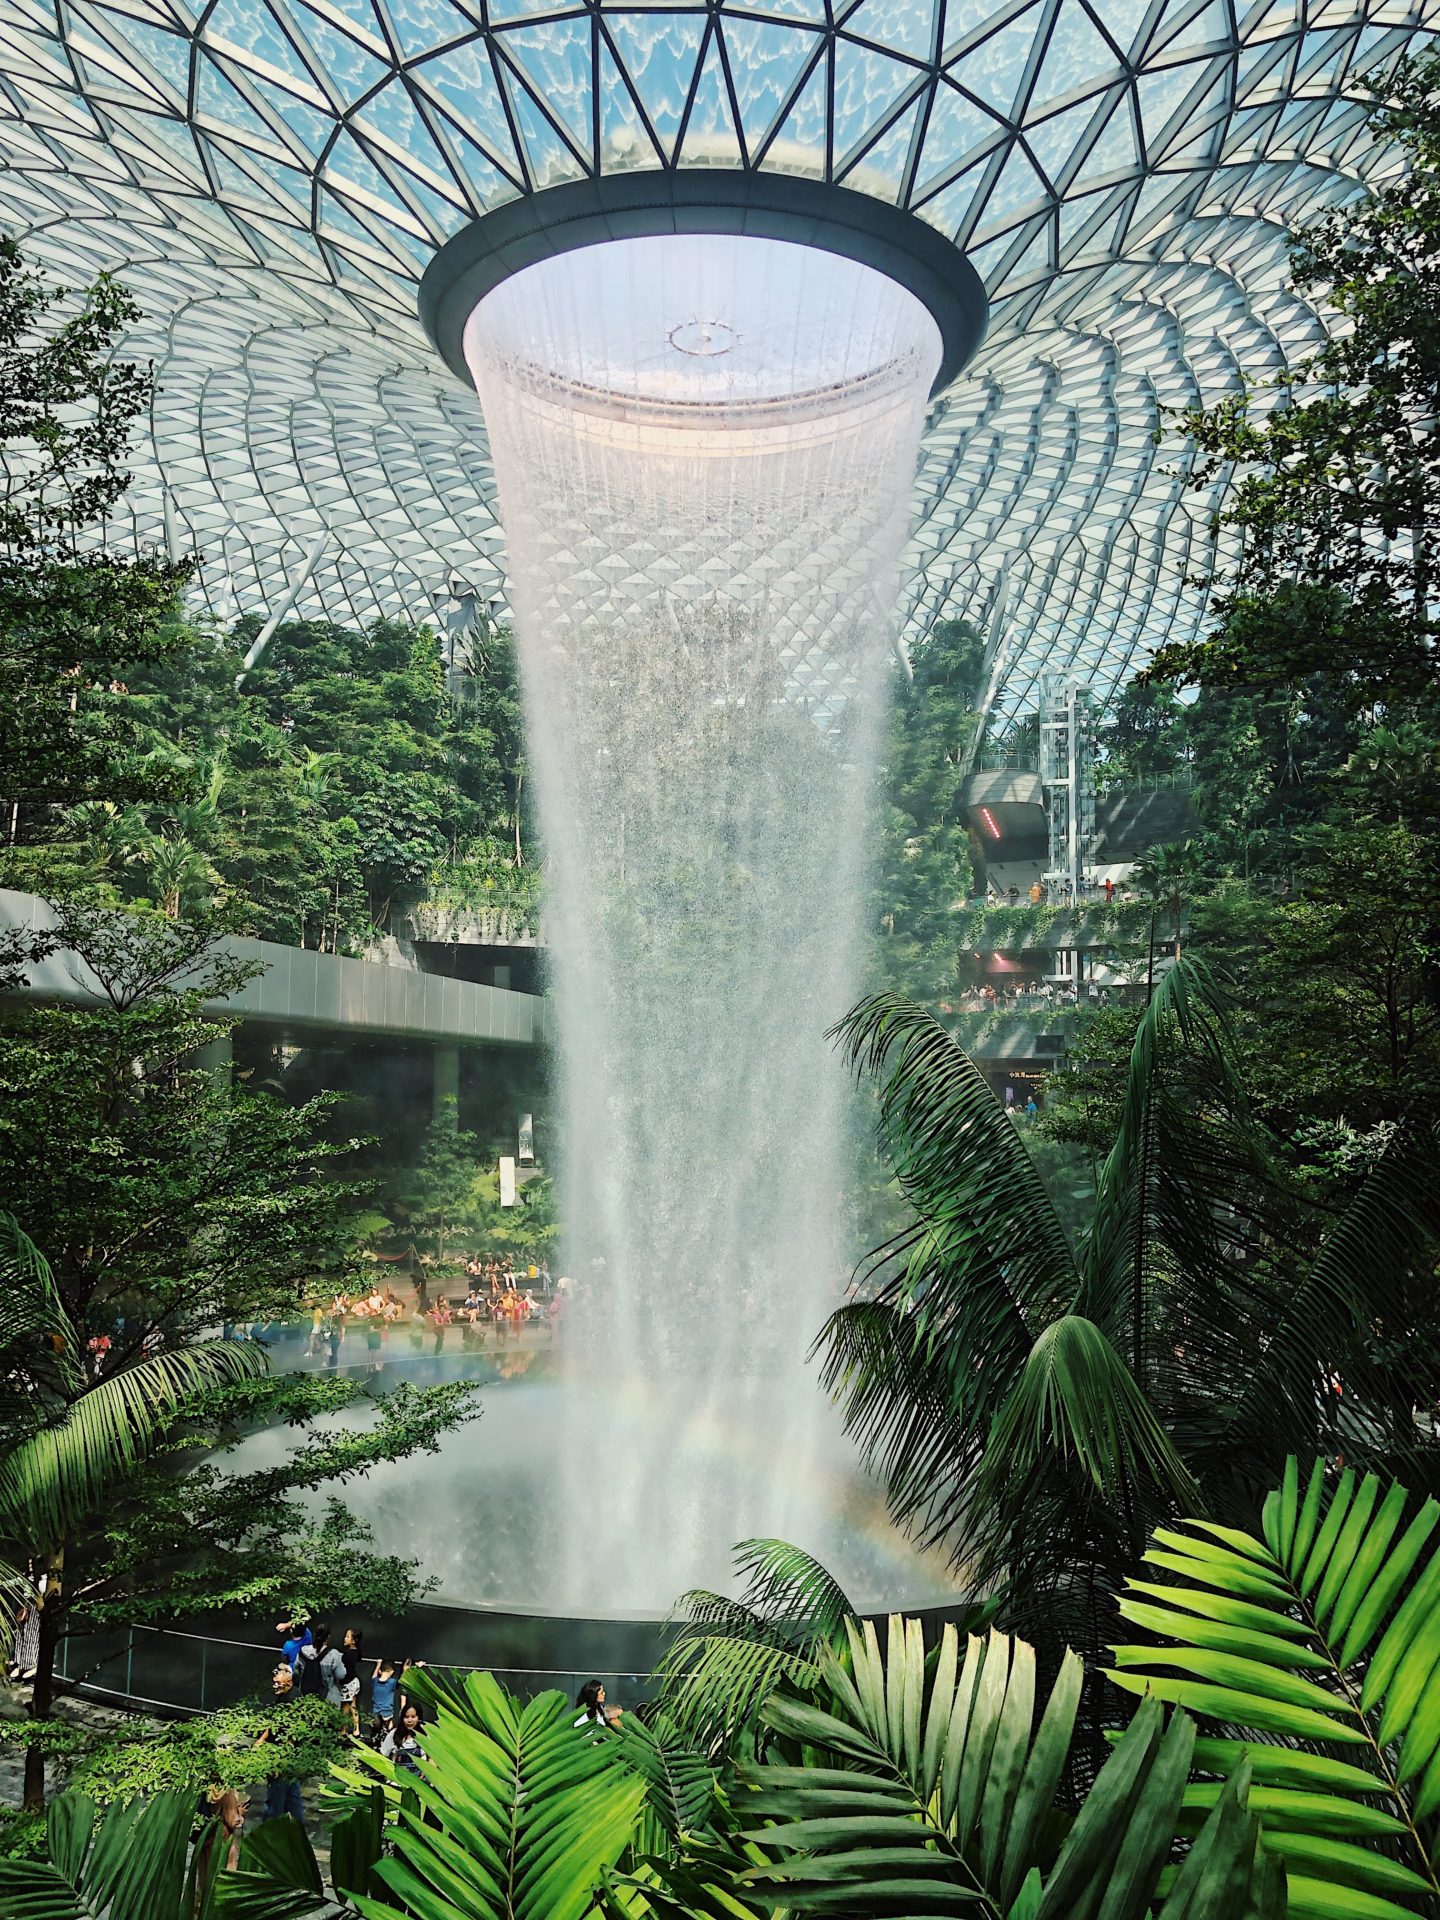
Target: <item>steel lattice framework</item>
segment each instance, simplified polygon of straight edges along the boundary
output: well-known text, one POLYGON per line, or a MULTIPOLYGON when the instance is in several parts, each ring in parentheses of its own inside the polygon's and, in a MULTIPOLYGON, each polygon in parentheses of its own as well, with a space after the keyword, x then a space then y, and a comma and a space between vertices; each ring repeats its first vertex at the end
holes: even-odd
POLYGON ((1184 579, 1200 560, 1213 501, 1184 493, 1180 460, 1153 440, 1165 408, 1218 397, 1239 378, 1280 369, 1318 343, 1318 316, 1285 290, 1286 226, 1356 193, 1383 160, 1365 128, 1359 83, 1429 36, 1440 0, 882 0, 773 0, 772 4, 550 6, 527 0, 0 0, 0 219, 70 283, 109 266, 137 292, 147 315, 128 349, 153 356, 160 373, 151 437, 127 505, 138 535, 203 552, 202 591, 219 615, 293 605, 343 621, 436 613, 453 569, 483 594, 504 598, 504 552, 479 406, 438 364, 415 319, 415 284, 438 245, 472 219, 519 195, 599 172, 734 165, 829 179, 914 211, 966 250, 987 284, 993 317, 981 354, 931 409, 904 586, 910 630, 962 612, 983 623, 994 647, 992 693, 999 716, 1032 707, 1041 670, 1075 667, 1104 698, 1149 646, 1194 630, 1204 605, 1184 579))

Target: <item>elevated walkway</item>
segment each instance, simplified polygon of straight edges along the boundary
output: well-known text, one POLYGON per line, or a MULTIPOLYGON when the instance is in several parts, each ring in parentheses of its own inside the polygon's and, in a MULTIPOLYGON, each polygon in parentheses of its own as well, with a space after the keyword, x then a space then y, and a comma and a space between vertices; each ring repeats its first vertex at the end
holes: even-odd
MULTIPOLYGON (((547 1002, 541 996, 258 940, 226 936, 219 944, 228 955, 262 964, 265 970, 235 994, 207 1003, 206 1010, 299 1037, 316 1031, 427 1042, 440 1047, 491 1045, 530 1047, 547 1043, 547 1002)), ((60 950, 31 965, 21 995, 46 1000, 92 1005, 103 996, 93 974, 75 951, 60 950)), ((47 902, 37 896, 0 889, 0 928, 21 927, 40 930, 55 926, 56 917, 47 902)))

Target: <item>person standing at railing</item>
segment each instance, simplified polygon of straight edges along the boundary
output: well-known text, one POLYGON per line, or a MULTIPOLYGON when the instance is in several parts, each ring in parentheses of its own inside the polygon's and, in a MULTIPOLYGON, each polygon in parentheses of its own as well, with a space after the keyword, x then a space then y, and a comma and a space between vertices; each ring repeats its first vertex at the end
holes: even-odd
MULTIPOLYGON (((258 1744, 284 1741, 293 1715, 296 1694, 293 1672, 288 1664, 281 1662, 274 1670, 273 1681, 272 1723, 260 1734, 258 1744)), ((276 1775, 268 1780, 265 1807, 261 1818, 266 1821, 290 1815, 304 1828, 303 1806, 299 1781, 276 1775)))

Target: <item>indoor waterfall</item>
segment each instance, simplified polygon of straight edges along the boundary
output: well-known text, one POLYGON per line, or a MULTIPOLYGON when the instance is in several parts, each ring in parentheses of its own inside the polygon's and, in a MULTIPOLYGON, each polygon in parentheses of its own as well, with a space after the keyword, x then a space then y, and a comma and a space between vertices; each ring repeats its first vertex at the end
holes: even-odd
POLYGON ((546 924, 559 1017, 559 1159, 567 1304, 553 1527, 535 1599, 583 1612, 664 1607, 685 1586, 724 1583, 732 1542, 758 1533, 795 1538, 865 1590, 868 1577, 845 1493, 856 1474, 806 1351, 850 1276, 845 1074, 824 1034, 859 992, 865 834, 898 555, 940 334, 920 301, 868 266, 792 244, 753 238, 667 235, 582 248, 520 271, 483 299, 464 334, 495 463, 522 665, 531 767, 548 858, 546 924))

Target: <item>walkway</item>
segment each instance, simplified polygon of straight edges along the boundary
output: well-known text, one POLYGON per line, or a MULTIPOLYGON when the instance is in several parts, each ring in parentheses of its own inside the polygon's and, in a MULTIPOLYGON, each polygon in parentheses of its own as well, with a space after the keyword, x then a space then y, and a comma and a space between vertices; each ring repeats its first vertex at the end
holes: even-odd
MULTIPOLYGON (((220 943, 226 952, 263 964, 265 971, 235 994, 208 1004, 206 1010, 287 1032, 325 1031, 426 1041, 439 1045, 544 1045, 547 1039, 547 1003, 543 997, 441 976, 252 939, 227 937, 220 943)), ((39 998, 85 1004, 100 998, 93 974, 74 951, 62 950, 31 966, 23 993, 39 998)), ((56 917, 45 899, 0 888, 0 927, 53 927, 56 917)))

